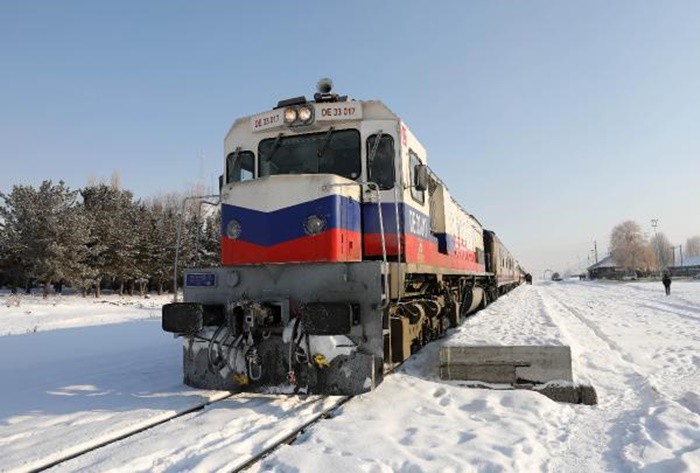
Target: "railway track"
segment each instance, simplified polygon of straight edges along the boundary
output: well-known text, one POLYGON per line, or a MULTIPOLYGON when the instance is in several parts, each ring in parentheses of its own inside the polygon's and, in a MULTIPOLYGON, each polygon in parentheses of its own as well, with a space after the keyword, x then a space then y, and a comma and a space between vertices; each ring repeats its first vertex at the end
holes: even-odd
POLYGON ((259 462, 279 448, 284 445, 293 443, 295 439, 307 429, 321 420, 328 418, 331 414, 348 401, 353 398, 349 396, 339 397, 336 403, 318 413, 312 418, 291 430, 280 435, 278 439, 268 447, 256 454, 252 455, 238 466, 231 470, 234 473, 246 470, 259 462))
MULTIPOLYGON (((217 470, 236 472, 248 469, 282 446, 290 444, 301 434, 316 423, 331 416, 335 411, 354 397, 348 396, 299 396, 246 393, 223 393, 207 401, 121 434, 75 451, 33 467, 26 471, 36 472, 48 470, 57 471, 91 470, 98 471, 115 468, 113 461, 118 458, 120 469, 132 471, 150 469, 148 461, 166 468, 217 470)), ((396 363, 386 370, 387 376, 401 365, 396 363)))
POLYGON ((119 436, 54 460, 29 471, 73 471, 77 470, 100 471, 118 469, 126 471, 141 471, 153 469, 166 469, 236 471, 249 467, 282 445, 291 443, 300 433, 332 412, 352 397, 271 395, 250 393, 239 393, 226 396, 202 406, 175 414, 169 419, 119 436))
POLYGON ((44 471, 71 460, 99 449, 113 444, 141 433, 155 428, 168 422, 201 410, 212 404, 219 402, 237 395, 236 393, 221 393, 210 398, 194 406, 191 406, 164 416, 160 416, 151 422, 144 424, 140 424, 132 429, 115 435, 109 439, 96 441, 94 444, 81 447, 58 458, 53 459, 34 465, 27 471, 32 473, 44 471))

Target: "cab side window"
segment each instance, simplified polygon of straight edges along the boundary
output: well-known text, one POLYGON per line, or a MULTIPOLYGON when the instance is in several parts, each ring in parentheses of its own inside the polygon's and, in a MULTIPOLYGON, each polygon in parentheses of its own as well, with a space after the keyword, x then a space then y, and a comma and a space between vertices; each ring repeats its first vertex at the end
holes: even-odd
POLYGON ((377 184, 381 190, 386 190, 394 188, 395 176, 395 167, 394 162, 395 158, 394 141, 390 135, 383 134, 377 143, 378 135, 372 135, 367 140, 367 158, 368 180, 377 184), (372 156, 372 152, 376 147, 376 153, 372 156))
POLYGON ((409 150, 409 161, 411 177, 411 194, 413 199, 420 204, 424 204, 425 200, 425 191, 419 191, 415 189, 416 182, 415 167, 419 164, 423 164, 413 150, 409 150))
POLYGON ((237 153, 235 152, 228 155, 226 161, 227 177, 226 182, 229 183, 246 181, 254 179, 254 156, 252 152, 248 151, 241 151, 237 153))

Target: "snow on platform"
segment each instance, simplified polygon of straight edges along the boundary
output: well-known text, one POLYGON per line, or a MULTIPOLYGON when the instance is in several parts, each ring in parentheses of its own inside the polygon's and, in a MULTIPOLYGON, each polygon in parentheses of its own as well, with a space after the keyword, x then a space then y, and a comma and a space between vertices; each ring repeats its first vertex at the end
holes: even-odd
POLYGON ((592 381, 598 391, 598 406, 559 404, 534 392, 469 389, 438 379, 439 342, 427 346, 377 389, 346 404, 338 416, 318 424, 293 445, 283 447, 260 464, 259 471, 290 472, 359 471, 384 472, 545 471, 560 472, 653 471, 700 471, 700 283, 673 282, 674 295, 666 298, 660 283, 626 285, 564 282, 521 287, 501 299, 454 331, 449 343, 459 340, 485 344, 558 344, 571 345, 575 374, 580 379, 592 381))

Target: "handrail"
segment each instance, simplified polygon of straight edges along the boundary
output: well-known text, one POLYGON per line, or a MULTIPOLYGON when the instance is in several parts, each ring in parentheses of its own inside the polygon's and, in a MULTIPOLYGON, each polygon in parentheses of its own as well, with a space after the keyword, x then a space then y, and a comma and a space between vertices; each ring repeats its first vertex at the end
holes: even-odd
POLYGON ((401 274, 401 267, 402 269, 401 260, 402 249, 401 245, 402 229, 400 228, 399 207, 399 203, 398 186, 396 182, 394 185, 394 201, 396 225, 397 251, 397 265, 398 281, 397 290, 398 288, 397 304, 400 302, 404 286, 403 282, 403 278, 401 274))
POLYGON ((211 205, 216 205, 220 204, 221 200, 220 194, 209 194, 211 195, 195 196, 190 196, 183 198, 181 206, 180 219, 178 223, 176 240, 175 253, 173 272, 173 302, 177 302, 178 283, 177 282, 178 275, 179 255, 182 231, 185 217, 185 211, 187 202, 193 200, 199 200, 200 204, 205 203, 211 205), (204 199, 216 198, 217 202, 209 202, 204 199))

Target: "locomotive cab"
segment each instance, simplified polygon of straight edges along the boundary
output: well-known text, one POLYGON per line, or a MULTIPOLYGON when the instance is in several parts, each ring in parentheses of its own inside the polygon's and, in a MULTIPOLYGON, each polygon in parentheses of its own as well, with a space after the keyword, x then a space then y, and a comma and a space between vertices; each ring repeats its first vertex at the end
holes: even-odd
POLYGON ((315 262, 349 262, 381 258, 393 248, 395 254, 397 226, 387 213, 381 223, 374 205, 374 212, 367 206, 381 201, 391 210, 397 198, 396 183, 402 172, 398 144, 398 120, 381 102, 358 102, 354 101, 310 103, 288 105, 234 123, 225 141, 225 177, 222 189, 222 262, 224 266, 268 263, 315 262), (380 242, 382 225, 384 228, 385 252, 380 242), (309 118, 301 123, 301 116, 309 118))

